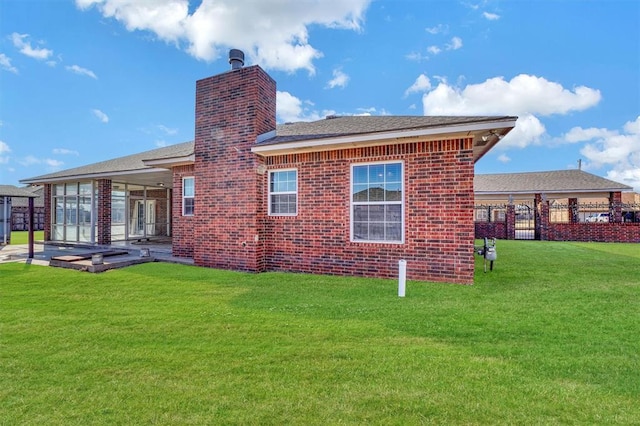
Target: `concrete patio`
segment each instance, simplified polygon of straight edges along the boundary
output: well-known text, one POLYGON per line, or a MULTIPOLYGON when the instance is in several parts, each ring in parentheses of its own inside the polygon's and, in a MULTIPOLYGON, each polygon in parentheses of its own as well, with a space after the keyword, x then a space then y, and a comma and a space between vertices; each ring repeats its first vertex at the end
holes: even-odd
POLYGON ((41 241, 34 244, 34 257, 29 259, 28 254, 29 250, 27 244, 17 245, 0 245, 0 263, 17 262, 46 266, 68 267, 68 268, 93 272, 101 272, 105 270, 119 268, 135 264, 154 261, 193 265, 193 259, 173 257, 171 253, 171 244, 161 243, 155 243, 151 241, 141 242, 137 241, 115 243, 109 246, 71 245, 47 243, 41 241), (102 263, 98 264, 92 259, 94 254, 102 254, 102 263))

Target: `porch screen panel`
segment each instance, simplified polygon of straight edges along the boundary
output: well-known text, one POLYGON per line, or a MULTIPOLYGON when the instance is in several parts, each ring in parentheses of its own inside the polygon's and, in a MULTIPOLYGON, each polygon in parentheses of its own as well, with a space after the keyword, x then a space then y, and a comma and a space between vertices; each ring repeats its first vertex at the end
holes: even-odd
POLYGON ((112 188, 111 209, 111 237, 112 241, 125 240, 126 236, 125 222, 126 220, 126 193, 124 184, 113 184, 112 188))

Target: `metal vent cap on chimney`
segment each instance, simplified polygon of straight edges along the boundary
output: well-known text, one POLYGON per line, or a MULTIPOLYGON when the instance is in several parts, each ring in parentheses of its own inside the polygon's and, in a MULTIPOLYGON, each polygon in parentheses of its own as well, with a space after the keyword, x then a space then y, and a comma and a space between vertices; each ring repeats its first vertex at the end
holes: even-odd
POLYGON ((241 50, 237 49, 231 49, 229 52, 229 62, 231 65, 231 69, 234 70, 242 68, 244 64, 244 54, 241 50))

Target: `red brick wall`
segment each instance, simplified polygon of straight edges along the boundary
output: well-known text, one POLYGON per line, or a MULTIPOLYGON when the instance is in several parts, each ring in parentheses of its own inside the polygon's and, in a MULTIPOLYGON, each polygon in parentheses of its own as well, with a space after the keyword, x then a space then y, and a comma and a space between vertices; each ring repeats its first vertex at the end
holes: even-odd
POLYGON ((475 222, 475 237, 479 239, 485 238, 508 239, 508 233, 507 235, 508 226, 506 222, 475 222))
MULTIPOLYGON (((182 216, 182 178, 194 176, 194 165, 186 165, 173 168, 172 212, 172 254, 177 257, 193 257, 194 237, 194 216, 182 216)), ((196 198, 200 195, 196 190, 196 198)))
POLYGON ((258 135, 275 130, 276 83, 259 66, 252 66, 228 72, 198 81, 196 87, 195 162, 194 166, 195 186, 195 213, 193 223, 194 249, 194 264, 203 266, 252 271, 264 270, 263 225, 260 219, 264 212, 262 177, 255 171, 261 160, 250 151, 258 135))
MULTIPOLYGON (((472 284, 473 280, 474 259, 473 254, 474 225, 473 220, 473 163, 471 139, 410 143, 399 145, 281 156, 266 158, 269 170, 281 168, 298 168, 298 215, 293 217, 265 216, 265 248, 266 268, 271 270, 397 278, 399 259, 407 259, 407 276, 412 279, 472 284), (405 203, 405 244, 382 244, 350 242, 350 176, 352 164, 401 159, 404 163, 405 203)), ((262 178, 262 186, 266 189, 267 177, 266 173, 262 178)), ((262 200, 266 206, 266 194, 262 200)))
POLYGON ((553 241, 571 241, 594 242, 612 242, 635 243, 640 243, 640 223, 605 223, 553 223, 549 224, 548 240, 553 241))
POLYGON ((97 207, 98 211, 97 224, 97 244, 111 244, 111 207, 112 185, 112 181, 108 179, 101 179, 97 181, 98 189, 98 198, 97 207))

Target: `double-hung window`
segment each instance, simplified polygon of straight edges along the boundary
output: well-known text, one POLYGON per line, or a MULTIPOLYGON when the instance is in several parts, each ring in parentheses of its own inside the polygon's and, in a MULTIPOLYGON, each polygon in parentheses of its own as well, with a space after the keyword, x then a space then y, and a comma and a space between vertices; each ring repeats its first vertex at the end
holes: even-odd
POLYGON ((403 162, 387 162, 383 163, 360 164, 352 165, 351 182, 351 240, 356 242, 404 243, 403 204, 403 162))
POLYGON ((278 216, 292 216, 297 214, 297 170, 277 170, 269 172, 269 215, 278 216))
POLYGON ((194 202, 195 192, 194 177, 183 177, 182 194, 182 205, 183 207, 182 212, 183 216, 194 216, 194 202))

